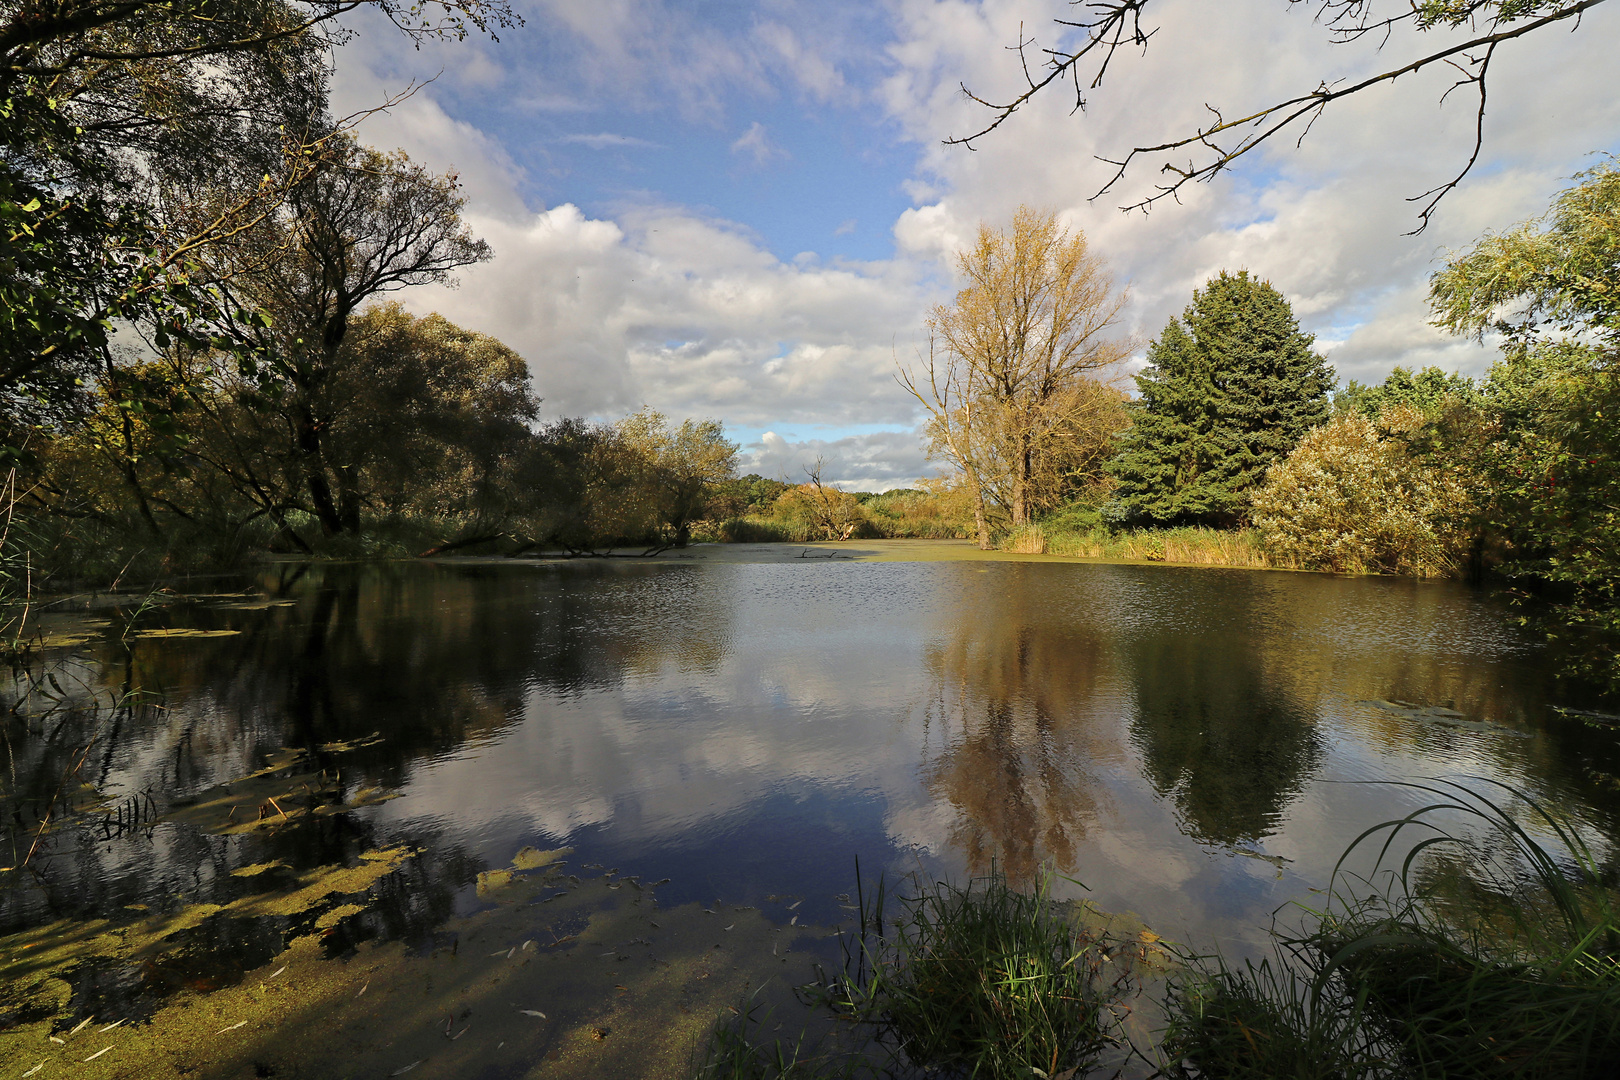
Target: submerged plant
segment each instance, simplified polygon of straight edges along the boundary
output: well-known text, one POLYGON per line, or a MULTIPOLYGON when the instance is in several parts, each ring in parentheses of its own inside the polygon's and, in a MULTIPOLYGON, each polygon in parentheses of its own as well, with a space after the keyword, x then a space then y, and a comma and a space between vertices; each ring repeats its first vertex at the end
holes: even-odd
POLYGON ((1500 802, 1453 781, 1403 785, 1436 797, 1410 814, 1363 831, 1341 857, 1325 909, 1309 912, 1309 928, 1294 935, 1274 932, 1278 962, 1234 968, 1208 957, 1171 997, 1166 1047, 1175 1066, 1204 1076, 1483 1077, 1559 1078, 1620 1075, 1620 911, 1602 866, 1573 823, 1515 789, 1495 784, 1526 809, 1527 824, 1500 802), (1343 868, 1354 852, 1382 838, 1371 876, 1353 879, 1343 868), (1383 871, 1396 844, 1414 831, 1422 833, 1393 868, 1383 871), (1448 814, 1484 828, 1484 837, 1440 822, 1448 814), (1386 887, 1358 893, 1350 883, 1368 884, 1386 872, 1386 887))

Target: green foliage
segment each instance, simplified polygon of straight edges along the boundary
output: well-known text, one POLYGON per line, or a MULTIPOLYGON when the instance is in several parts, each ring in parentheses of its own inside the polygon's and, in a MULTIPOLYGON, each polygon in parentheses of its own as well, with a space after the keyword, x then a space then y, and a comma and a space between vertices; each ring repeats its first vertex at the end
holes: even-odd
POLYGON ((1524 620, 1570 648, 1574 669, 1620 689, 1620 409, 1620 375, 1616 371, 1620 325, 1620 168, 1612 159, 1576 177, 1578 183, 1558 195, 1546 215, 1502 234, 1488 235, 1433 276, 1430 301, 1438 324, 1457 333, 1503 332, 1509 338, 1506 353, 1483 388, 1485 404, 1495 423, 1480 452, 1481 467, 1496 493, 1489 520, 1514 548, 1505 569, 1524 596, 1551 603, 1528 605, 1524 620))
POLYGON ((1360 1003, 1316 995, 1298 975, 1298 957, 1284 955, 1234 964, 1219 954, 1192 959, 1190 974, 1172 986, 1167 1003, 1169 1023, 1163 1042, 1164 1052, 1179 1066, 1170 1073, 1187 1075, 1189 1064, 1208 1080, 1368 1080, 1382 1075, 1379 1049, 1364 1025, 1360 1003))
POLYGON ((709 502, 714 491, 724 491, 733 483, 736 445, 726 440, 719 422, 686 420, 676 428, 661 414, 645 408, 615 425, 592 424, 580 419, 564 419, 545 426, 531 438, 517 475, 519 506, 505 530, 522 550, 553 547, 572 553, 598 553, 617 546, 640 545, 653 550, 686 543, 692 531, 711 513, 709 502))
POLYGON ((1574 670, 1620 689, 1620 441, 1620 374, 1615 367, 1615 353, 1565 342, 1518 349, 1493 368, 1484 390, 1498 424, 1482 455, 1484 472, 1494 492, 1491 522, 1513 546, 1513 556, 1502 568, 1530 603, 1522 619, 1568 649, 1574 670))
MULTIPOLYGON (((158 346, 231 348, 251 365, 264 318, 234 301, 228 281, 211 263, 222 248, 240 247, 245 233, 303 187, 335 143, 326 103, 332 48, 349 35, 333 21, 357 5, 293 0, 18 0, 0 13, 0 394, 5 444, 14 456, 30 429, 53 424, 117 321, 132 323, 158 346)), ((416 37, 463 35, 470 24, 484 30, 517 21, 502 0, 455 0, 417 7, 371 0, 397 27, 416 37)))
POLYGON ((747 511, 738 513, 737 485, 751 479, 746 477, 730 485, 720 485, 709 506, 717 513, 708 538, 729 542, 809 542, 828 539, 828 525, 832 525, 834 540, 849 529, 849 539, 958 539, 968 537, 972 528, 971 494, 963 487, 931 481, 925 489, 895 489, 879 493, 843 493, 830 488, 818 495, 813 484, 797 487, 770 480, 756 481, 753 489, 769 495, 768 503, 750 502, 747 511))
POLYGON ((1430 366, 1415 372, 1397 365, 1381 385, 1365 385, 1353 380, 1332 396, 1334 416, 1359 415, 1375 420, 1388 410, 1397 406, 1411 407, 1428 416, 1436 415, 1446 404, 1478 406, 1480 393, 1471 378, 1430 366))
POLYGON ((737 518, 747 514, 767 514, 780 495, 793 486, 782 480, 769 478, 752 473, 713 485, 710 492, 712 516, 721 520, 737 518))
POLYGON ((1430 301, 1436 324, 1455 333, 1479 336, 1493 329, 1520 340, 1552 330, 1584 332, 1598 340, 1611 339, 1620 328, 1620 166, 1612 159, 1575 177, 1580 182, 1559 194, 1547 214, 1501 234, 1486 234, 1470 252, 1455 257, 1431 279, 1430 301))
POLYGON ((1461 569, 1473 539, 1473 487, 1467 474, 1451 468, 1438 456, 1415 453, 1404 436, 1417 431, 1426 423, 1423 414, 1408 404, 1384 407, 1377 422, 1354 412, 1310 433, 1286 460, 1272 467, 1263 486, 1252 495, 1253 520, 1269 550, 1304 567, 1345 572, 1447 577, 1461 569))
POLYGON ((1541 15, 1568 6, 1568 0, 1421 0, 1413 6, 1417 16, 1419 28, 1425 30, 1438 26, 1453 27, 1472 26, 1479 22, 1506 24, 1541 15))
POLYGON ((642 461, 645 472, 641 486, 651 494, 651 531, 665 542, 684 547, 688 543, 693 522, 709 515, 710 492, 734 479, 738 445, 727 440, 719 422, 686 420, 676 429, 663 415, 646 407, 617 424, 617 431, 627 450, 642 461))
POLYGON ((1223 272, 1198 292, 1180 320, 1172 320, 1148 351, 1148 367, 1136 376, 1141 398, 1131 404, 1132 424, 1108 470, 1117 482, 1117 503, 1129 519, 1158 523, 1232 524, 1245 518, 1248 490, 1262 482, 1266 469, 1289 453, 1308 430, 1327 420, 1332 371, 1311 348, 1312 336, 1301 333, 1287 301, 1274 287, 1243 272, 1233 275, 1223 272))

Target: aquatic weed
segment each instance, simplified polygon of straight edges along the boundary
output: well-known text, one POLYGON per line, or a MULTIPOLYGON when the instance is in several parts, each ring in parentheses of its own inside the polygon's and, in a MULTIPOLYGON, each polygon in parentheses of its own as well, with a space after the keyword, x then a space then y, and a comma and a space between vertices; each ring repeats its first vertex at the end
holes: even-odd
POLYGON ((691 1075, 694 1080, 829 1080, 854 1076, 855 1059, 847 1055, 829 1052, 803 1031, 792 1041, 760 1034, 774 1015, 774 1010, 757 999, 760 991, 756 989, 713 1026, 694 1059, 691 1075))

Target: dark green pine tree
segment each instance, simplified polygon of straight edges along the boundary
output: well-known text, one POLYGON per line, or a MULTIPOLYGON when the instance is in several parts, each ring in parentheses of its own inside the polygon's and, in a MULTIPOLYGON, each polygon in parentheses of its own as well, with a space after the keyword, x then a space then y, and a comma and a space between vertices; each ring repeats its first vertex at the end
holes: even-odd
POLYGON ((1141 397, 1132 403, 1133 425, 1109 471, 1118 480, 1117 499, 1127 519, 1154 524, 1186 523, 1227 526, 1240 522, 1246 514, 1246 492, 1261 482, 1267 468, 1287 455, 1308 431, 1330 419, 1328 392, 1335 384, 1333 369, 1311 348, 1313 337, 1300 331, 1288 301, 1268 283, 1241 271, 1235 275, 1223 272, 1198 291, 1180 320, 1172 319, 1148 353, 1148 366, 1136 377, 1141 397))

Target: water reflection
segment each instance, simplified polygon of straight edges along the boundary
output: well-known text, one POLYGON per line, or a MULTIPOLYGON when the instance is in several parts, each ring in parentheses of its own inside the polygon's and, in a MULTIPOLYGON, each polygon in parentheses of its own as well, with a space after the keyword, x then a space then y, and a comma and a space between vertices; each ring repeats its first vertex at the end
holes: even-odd
POLYGON ((1552 717, 1550 703, 1594 704, 1549 683, 1535 646, 1507 628, 1489 600, 1460 586, 1172 568, 1029 563, 711 564, 286 566, 264 574, 247 595, 200 597, 141 614, 130 634, 113 618, 96 648, 93 680, 103 693, 149 692, 163 707, 76 713, 54 727, 16 728, 18 780, 6 797, 13 838, 28 836, 30 804, 57 783, 69 750, 97 737, 87 781, 115 800, 150 798, 162 813, 187 797, 253 772, 284 746, 333 780, 340 804, 370 786, 398 791, 398 800, 239 835, 213 835, 168 820, 111 837, 90 828, 56 833, 41 878, 0 889, 4 929, 140 904, 227 903, 252 887, 234 871, 277 860, 294 870, 355 863, 368 850, 407 842, 425 853, 382 887, 365 933, 420 937, 453 909, 477 904, 470 882, 524 844, 577 847, 580 857, 672 879, 670 900, 806 895, 805 918, 835 919, 854 864, 962 875, 998 865, 1025 880, 1048 861, 1100 889, 1099 900, 1188 928, 1262 923, 1277 904, 1323 882, 1342 845, 1400 801, 1379 789, 1316 783, 1467 771, 1507 779, 1612 835, 1620 761, 1613 735, 1552 717), (1534 737, 1433 727, 1355 703, 1377 698, 1442 705, 1534 737), (141 629, 230 631, 204 638, 140 636, 141 629), (1238 849, 1269 855, 1275 865, 1225 857, 1238 849))
POLYGON ((1134 680, 1135 706, 1129 733, 1142 755, 1144 775, 1156 792, 1173 800, 1184 833, 1207 844, 1255 844, 1277 830, 1288 807, 1320 765, 1325 753, 1313 701, 1293 695, 1287 684, 1265 678, 1258 654, 1265 643, 1256 636, 1232 632, 1192 636, 1144 635, 1128 645, 1134 680))
POLYGON ((937 620, 939 636, 923 648, 923 667, 934 682, 922 716, 925 742, 936 730, 940 748, 926 759, 921 775, 928 793, 954 808, 948 839, 970 873, 985 873, 993 861, 1015 881, 1028 882, 1047 861, 1066 873, 1075 870, 1079 850, 1107 797, 1097 771, 1123 763, 1112 721, 1123 699, 1113 651, 1092 622, 1066 619, 1051 609, 1048 576, 1029 567, 1013 567, 1000 576, 979 575, 965 596, 937 620))

